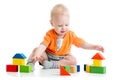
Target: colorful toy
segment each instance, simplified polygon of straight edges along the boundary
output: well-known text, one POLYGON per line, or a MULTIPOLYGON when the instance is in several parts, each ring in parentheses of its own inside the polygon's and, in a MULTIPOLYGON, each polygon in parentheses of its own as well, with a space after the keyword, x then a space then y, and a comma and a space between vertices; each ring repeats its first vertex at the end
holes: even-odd
POLYGON ((80 72, 80 65, 75 65, 77 66, 60 66, 60 75, 63 76, 70 76, 70 73, 75 73, 80 72))
POLYGON ((18 72, 18 71, 27 73, 32 72, 32 66, 30 65, 25 65, 25 60, 26 56, 22 53, 17 53, 12 57, 13 59, 13 63, 14 64, 6 65, 6 72, 18 72))
POLYGON ((102 74, 106 73, 106 67, 104 66, 102 66, 102 60, 106 59, 99 53, 97 53, 90 59, 93 59, 93 64, 92 65, 84 64, 84 71, 91 73, 97 73, 102 74))
POLYGON ((32 66, 30 65, 20 65, 20 70, 18 71, 23 72, 27 73, 32 72, 32 66))
POLYGON ((13 57, 13 64, 16 65, 25 65, 25 60, 26 56, 22 53, 16 53, 13 57))
POLYGON ((63 66, 60 66, 60 75, 63 76, 70 76, 70 75, 65 69, 63 66))
POLYGON ((18 72, 18 65, 6 65, 6 71, 9 72, 18 72))

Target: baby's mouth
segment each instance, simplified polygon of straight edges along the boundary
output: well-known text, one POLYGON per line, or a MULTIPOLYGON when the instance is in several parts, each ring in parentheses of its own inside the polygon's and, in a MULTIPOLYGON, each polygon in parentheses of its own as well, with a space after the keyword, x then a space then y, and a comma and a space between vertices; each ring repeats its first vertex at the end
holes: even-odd
POLYGON ((65 33, 65 31, 61 31, 61 33, 65 33))

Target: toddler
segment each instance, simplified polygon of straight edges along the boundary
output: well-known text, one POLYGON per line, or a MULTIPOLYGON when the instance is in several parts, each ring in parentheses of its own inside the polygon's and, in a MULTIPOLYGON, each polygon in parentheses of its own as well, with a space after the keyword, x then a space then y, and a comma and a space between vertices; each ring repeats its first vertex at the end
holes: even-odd
POLYGON ((65 6, 62 4, 58 4, 56 5, 55 5, 51 11, 51 16, 50 23, 53 28, 48 31, 44 37, 43 41, 42 41, 38 47, 34 49, 30 56, 29 56, 27 64, 33 66, 33 70, 34 70, 34 66, 35 62, 37 62, 38 61, 40 65, 42 65, 44 69, 57 69, 61 66, 59 65, 68 65, 66 66, 76 65, 77 63, 76 58, 70 54, 71 46, 74 45, 77 47, 85 49, 94 50, 96 50, 104 52, 104 48, 102 46, 98 45, 91 44, 86 42, 86 41, 81 38, 78 37, 74 32, 69 29, 70 22, 69 24, 70 17, 69 12, 69 11, 66 6, 65 6))

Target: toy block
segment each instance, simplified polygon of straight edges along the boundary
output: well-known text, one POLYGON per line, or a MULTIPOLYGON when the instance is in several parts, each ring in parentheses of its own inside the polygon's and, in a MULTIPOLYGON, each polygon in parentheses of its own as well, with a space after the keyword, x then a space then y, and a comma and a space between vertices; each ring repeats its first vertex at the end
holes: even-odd
POLYGON ((77 65, 77 72, 80 72, 80 65, 77 65))
POLYGON ((106 67, 104 66, 90 66, 90 73, 95 73, 102 74, 106 73, 106 67))
POLYGON ((71 71, 71 70, 70 66, 64 66, 65 70, 70 73, 71 71))
POLYGON ((88 65, 86 65, 86 72, 90 72, 90 66, 88 65))
POLYGON ((105 59, 100 53, 96 53, 91 59, 103 60, 105 59))
POLYGON ((18 72, 18 65, 6 65, 6 72, 18 72))
POLYGON ((94 59, 93 62, 93 66, 102 66, 102 62, 103 61, 99 60, 94 59))
POLYGON ((84 71, 86 71, 86 64, 84 64, 84 71))
POLYGON ((63 76, 70 76, 70 75, 65 69, 63 66, 60 66, 60 75, 63 76))
POLYGON ((76 67, 77 66, 72 66, 70 67, 71 73, 76 73, 77 72, 76 67))
POLYGON ((13 60, 13 64, 16 65, 25 65, 25 60, 24 59, 20 59, 14 58, 13 60))
POLYGON ((20 65, 20 72, 22 72, 27 73, 32 72, 32 66, 30 65, 20 65))
POLYGON ((18 58, 25 59, 27 57, 22 53, 17 53, 12 57, 14 58, 18 58))

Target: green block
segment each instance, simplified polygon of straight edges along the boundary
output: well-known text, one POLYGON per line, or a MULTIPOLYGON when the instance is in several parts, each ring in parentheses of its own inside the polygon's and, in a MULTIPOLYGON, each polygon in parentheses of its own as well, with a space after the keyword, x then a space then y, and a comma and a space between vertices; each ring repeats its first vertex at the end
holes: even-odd
POLYGON ((90 73, 97 73, 102 74, 106 73, 106 67, 104 66, 90 66, 90 73))
POLYGON ((32 72, 32 66, 30 65, 20 65, 20 72, 22 72, 27 73, 32 72))
POLYGON ((70 73, 71 71, 71 70, 70 66, 64 66, 65 70, 70 73))

